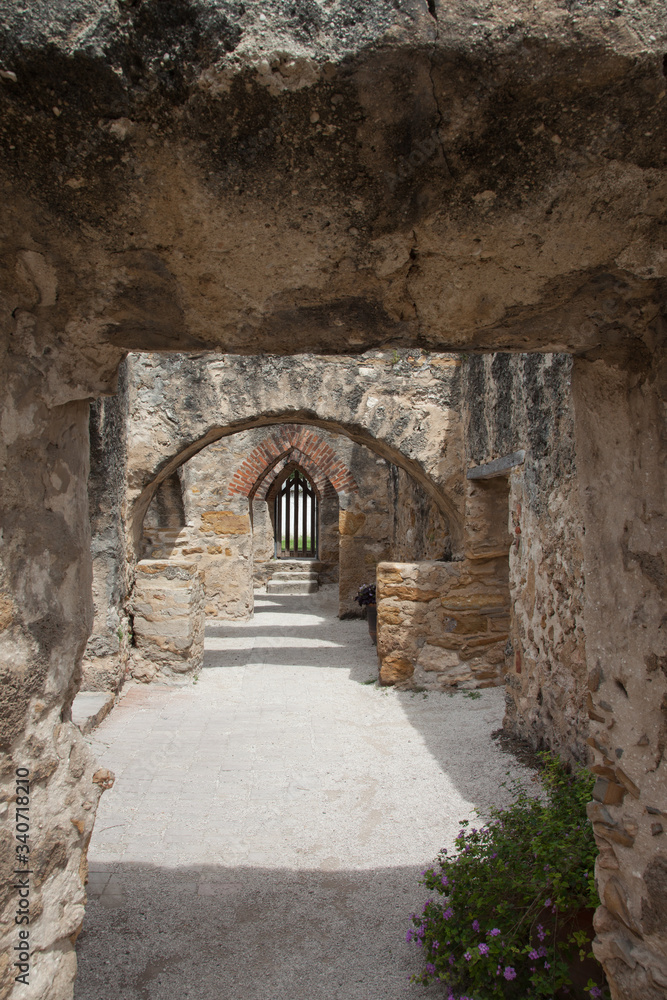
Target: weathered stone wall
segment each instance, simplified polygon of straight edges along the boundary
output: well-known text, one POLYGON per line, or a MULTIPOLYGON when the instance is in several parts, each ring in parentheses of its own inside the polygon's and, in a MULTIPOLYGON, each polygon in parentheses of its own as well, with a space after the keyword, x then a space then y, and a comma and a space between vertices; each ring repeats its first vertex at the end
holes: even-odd
POLYGON ((457 562, 381 563, 377 569, 378 656, 380 661, 380 682, 427 688, 481 688, 503 684, 505 649, 509 633, 509 599, 506 558, 481 560, 465 560, 457 562))
POLYGON ((573 388, 576 423, 576 462, 586 529, 582 542, 586 568, 585 613, 588 662, 588 706, 597 780, 589 810, 600 851, 596 871, 602 906, 594 917, 598 938, 593 949, 610 976, 614 1000, 664 998, 667 989, 667 798, 665 778, 667 738, 667 638, 665 626, 666 569, 664 541, 667 536, 665 505, 667 369, 664 350, 667 327, 660 317, 651 327, 652 352, 637 351, 632 372, 601 361, 574 359, 573 388))
POLYGON ((395 561, 413 562, 425 560, 452 558, 452 542, 446 520, 442 513, 413 478, 402 469, 392 465, 391 470, 391 485, 393 497, 394 518, 390 560, 395 561))
POLYGON ((486 546, 509 549, 512 619, 507 678, 507 708, 505 726, 538 746, 550 746, 569 757, 585 761, 588 757, 587 685, 584 617, 583 520, 579 505, 574 448, 574 420, 571 395, 571 359, 564 355, 510 355, 470 356, 463 367, 467 463, 472 467, 523 449, 526 453, 524 462, 504 476, 481 483, 468 482, 467 543, 481 553, 486 546))
POLYGON ((158 532, 166 529, 171 530, 185 527, 186 519, 183 497, 183 486, 181 480, 181 469, 179 469, 162 482, 157 490, 144 519, 143 529, 145 534, 149 531, 158 532))
POLYGON ((85 691, 118 690, 126 677, 131 638, 131 628, 125 605, 129 582, 129 567, 126 559, 127 543, 125 531, 126 513, 126 473, 127 469, 126 436, 128 409, 126 386, 126 365, 120 367, 117 394, 97 400, 90 407, 90 472, 88 481, 93 575, 93 600, 94 614, 92 631, 83 657, 81 686, 85 691))
MULTIPOLYGON (((107 785, 78 729, 69 720, 72 700, 79 682, 81 659, 92 624, 91 563, 87 496, 89 408, 85 399, 67 402, 50 400, 41 380, 35 386, 33 366, 16 358, 11 340, 3 342, 2 430, 0 493, 2 536, 0 550, 0 813, 3 822, 0 903, 0 996, 19 998, 27 992, 41 1000, 70 997, 76 968, 74 944, 84 916, 86 855, 100 792, 107 785), (31 970, 28 987, 15 982, 14 949, 19 944, 15 917, 19 901, 14 868, 29 869, 31 970), (29 778, 29 853, 16 850, 17 769, 29 778)), ((25 785, 17 793, 23 798, 25 785)))
POLYGON ((197 566, 189 562, 150 559, 140 561, 136 567, 135 582, 129 603, 132 619, 134 642, 131 670, 134 679, 146 682, 156 679, 171 682, 185 682, 202 668, 204 653, 204 589, 202 577, 197 566))
POLYGON ((411 474, 441 512, 451 538, 449 545, 455 551, 461 547, 463 508, 463 452, 460 415, 459 360, 449 355, 426 355, 419 351, 379 351, 356 358, 328 358, 302 354, 299 358, 166 355, 142 355, 129 358, 128 504, 135 538, 138 545, 143 517, 160 483, 203 448, 236 431, 283 423, 303 423, 344 435, 411 474))

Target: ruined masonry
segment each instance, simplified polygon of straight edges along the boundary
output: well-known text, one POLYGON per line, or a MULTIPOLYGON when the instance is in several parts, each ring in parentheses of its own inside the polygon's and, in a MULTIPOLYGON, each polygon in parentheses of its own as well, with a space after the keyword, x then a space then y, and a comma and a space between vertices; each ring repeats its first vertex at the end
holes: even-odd
MULTIPOLYGON (((31 779, 31 998, 70 1000, 85 902, 86 854, 100 792, 114 780, 98 768, 70 713, 82 680, 107 693, 147 660, 167 679, 186 678, 197 662, 202 614, 250 615, 254 581, 265 586, 270 515, 278 495, 290 510, 323 514, 318 576, 339 584, 339 613, 348 613, 357 570, 378 572, 381 668, 399 683, 505 683, 506 728, 590 764, 597 778, 590 815, 599 849, 595 951, 605 968, 614 1000, 661 1000, 667 991, 666 878, 665 404, 667 141, 665 118, 667 28, 661 3, 561 0, 473 5, 467 0, 378 0, 365 4, 202 1, 62 4, 4 5, 0 21, 1 344, 0 610, 2 801, 12 815, 18 769, 31 779), (236 491, 259 451, 281 426, 292 442, 251 495, 236 491), (295 427, 317 434, 351 476, 307 470, 295 427), (178 644, 163 633, 166 604, 182 613, 178 644), (226 559, 236 588, 226 599, 218 570, 226 559), (381 502, 372 509, 373 469, 381 502)), ((23 998, 11 965, 15 902, 6 850, 0 916, 0 997, 23 998)))

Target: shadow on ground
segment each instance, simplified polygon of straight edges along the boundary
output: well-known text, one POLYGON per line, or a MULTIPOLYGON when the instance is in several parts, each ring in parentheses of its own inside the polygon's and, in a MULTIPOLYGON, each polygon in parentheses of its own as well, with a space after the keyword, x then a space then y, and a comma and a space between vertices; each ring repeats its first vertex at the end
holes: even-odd
POLYGON ((442 996, 442 989, 409 985, 409 976, 420 968, 417 948, 404 942, 410 912, 424 900, 415 867, 356 871, 323 871, 197 866, 171 869, 121 863, 98 866, 90 872, 89 897, 84 927, 77 944, 79 968, 74 1000, 362 1000, 415 1000, 442 996))

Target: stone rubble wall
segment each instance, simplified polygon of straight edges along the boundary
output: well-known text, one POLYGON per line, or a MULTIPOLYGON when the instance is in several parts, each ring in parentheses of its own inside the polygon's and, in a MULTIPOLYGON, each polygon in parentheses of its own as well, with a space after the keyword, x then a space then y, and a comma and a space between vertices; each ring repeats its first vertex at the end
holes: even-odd
POLYGON ((594 952, 611 978, 613 1000, 662 1000, 667 994, 667 645, 665 625, 666 573, 664 540, 667 536, 665 501, 667 371, 664 366, 665 326, 657 325, 654 349, 631 373, 601 361, 573 360, 573 397, 578 420, 576 460, 586 530, 581 540, 587 573, 584 610, 588 658, 585 696, 596 780, 589 812, 600 853, 595 870, 602 906, 596 911, 594 952))
POLYGON ((506 645, 509 633, 509 597, 506 558, 482 560, 464 560, 459 562, 381 563, 377 568, 377 643, 381 683, 430 689, 481 688, 501 685, 503 681, 506 645))
POLYGON ((203 665, 204 649, 204 586, 198 567, 192 563, 153 559, 140 561, 137 565, 135 582, 129 604, 133 620, 134 648, 132 655, 132 677, 145 683, 155 679, 168 682, 184 682, 200 671, 203 665))
POLYGON ((294 358, 143 354, 129 357, 128 530, 138 546, 144 515, 160 483, 203 448, 235 432, 262 425, 268 435, 271 424, 300 423, 346 436, 357 445, 365 445, 380 458, 402 468, 416 479, 447 520, 452 551, 460 550, 464 507, 462 423, 460 409, 460 360, 452 355, 406 351, 375 351, 356 357, 324 357, 303 354, 294 358))
POLYGON ((552 747, 568 759, 588 761, 587 677, 584 614, 583 521, 580 508, 574 445, 574 419, 571 388, 572 359, 564 355, 506 355, 470 356, 463 367, 463 386, 467 465, 479 465, 522 449, 526 451, 525 461, 505 476, 477 486, 468 481, 468 509, 466 517, 466 542, 482 553, 485 540, 508 547, 512 617, 508 661, 505 727, 540 748, 552 747), (484 490, 505 490, 505 500, 498 494, 495 533, 491 529, 490 496, 483 496, 484 490), (479 524, 479 514, 488 522, 486 528, 479 524))
POLYGON ((3 528, 0 549, 0 814, 2 821, 2 851, 0 859, 0 997, 21 1000, 29 995, 40 1000, 60 1000, 71 997, 76 968, 75 942, 82 925, 85 902, 86 856, 100 794, 113 780, 99 771, 88 745, 70 719, 72 702, 79 684, 81 660, 93 622, 91 553, 87 490, 89 443, 89 406, 85 399, 49 401, 38 397, 27 366, 5 356, 1 412, 3 432, 0 507, 3 528), (16 867, 30 868, 30 986, 15 982, 14 949, 18 942, 16 867), (16 851, 17 769, 29 771, 29 860, 23 866, 16 851))

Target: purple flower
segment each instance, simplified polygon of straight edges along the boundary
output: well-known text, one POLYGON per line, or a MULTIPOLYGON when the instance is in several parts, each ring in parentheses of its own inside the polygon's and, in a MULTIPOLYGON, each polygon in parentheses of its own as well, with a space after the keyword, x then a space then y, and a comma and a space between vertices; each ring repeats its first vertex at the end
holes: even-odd
POLYGON ((436 969, 435 970, 435 965, 431 963, 426 963, 425 969, 428 974, 432 975, 435 973, 436 969))
POLYGON ((529 959, 533 961, 537 960, 540 957, 537 951, 533 949, 529 954, 529 959))
POLYGON ((494 937, 498 936, 501 933, 499 928, 493 928, 488 932, 488 936, 494 937))
POLYGON ((600 988, 596 984, 590 988, 589 994, 590 992, 590 997, 594 1000, 599 1000, 602 996, 602 992, 600 988))
POLYGON ((441 884, 444 886, 446 886, 449 884, 449 880, 447 876, 443 876, 441 880, 441 884))
POLYGON ((545 901, 544 906, 547 907, 547 908, 552 906, 552 901, 550 898, 545 901))
POLYGON ((550 963, 549 963, 545 961, 544 964, 544 968, 548 970, 550 967, 550 963))
POLYGON ((449 920, 453 915, 453 911, 451 907, 447 907, 443 912, 443 919, 445 920, 449 920))
POLYGON ((478 948, 480 955, 484 956, 488 954, 489 950, 489 946, 485 943, 479 943, 478 948))
POLYGON ((413 933, 412 929, 408 929, 408 930, 405 937, 406 942, 409 943, 412 941, 413 937, 413 933))
POLYGON ((480 928, 479 922, 475 919, 472 923, 472 929, 476 932, 478 932, 480 928))
POLYGON ((472 958, 470 951, 466 951, 463 957, 468 962, 470 962, 472 958))
POLYGON ((433 950, 437 950, 439 947, 439 941, 435 940, 434 939, 431 946, 433 950))
POLYGON ((543 928, 541 924, 537 924, 537 935, 540 941, 544 941, 545 937, 546 936, 543 928))
POLYGON ((504 969, 504 978, 509 981, 516 978, 516 973, 513 967, 509 966, 504 969))

